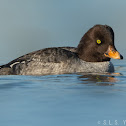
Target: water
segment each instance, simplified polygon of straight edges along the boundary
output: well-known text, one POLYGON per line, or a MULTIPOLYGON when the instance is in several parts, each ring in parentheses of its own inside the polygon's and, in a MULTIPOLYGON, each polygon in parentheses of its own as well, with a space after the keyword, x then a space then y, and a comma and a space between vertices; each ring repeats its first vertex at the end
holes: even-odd
POLYGON ((117 124, 122 126, 126 124, 126 108, 125 110, 126 102, 126 67, 125 60, 121 61, 114 60, 115 69, 118 74, 102 75, 91 75, 82 73, 78 74, 49 75, 45 76, 0 76, 0 126, 92 126, 117 125, 117 124))

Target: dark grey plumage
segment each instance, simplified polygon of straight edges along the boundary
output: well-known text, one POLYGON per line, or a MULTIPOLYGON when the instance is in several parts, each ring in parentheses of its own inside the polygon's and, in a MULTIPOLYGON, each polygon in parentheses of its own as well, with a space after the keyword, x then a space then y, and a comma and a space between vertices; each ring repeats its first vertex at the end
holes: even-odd
POLYGON ((80 59, 79 58, 76 52, 76 48, 72 47, 58 47, 56 48, 49 48, 33 52, 25 55, 16 59, 5 65, 1 66, 0 73, 2 75, 37 75, 56 74, 68 73, 79 72, 104 72, 112 72, 114 71, 114 67, 113 66, 110 62, 106 62, 102 63, 101 62, 95 63, 86 62, 80 59))
POLYGON ((46 73, 44 74, 48 73, 46 74, 54 73, 54 66, 50 64, 58 64, 62 63, 67 64, 67 62, 69 59, 74 60, 72 59, 77 59, 76 48, 72 47, 58 47, 56 48, 48 48, 40 50, 33 52, 30 53, 22 56, 12 61, 7 64, 0 66, 0 73, 1 75, 5 74, 6 75, 8 74, 21 75, 19 74, 24 75, 29 73, 31 75, 38 75, 39 73, 35 71, 41 71, 39 70, 42 69, 44 70, 48 68, 46 67, 50 68, 50 70, 48 69, 46 73), (34 71, 33 73, 30 72, 34 71), (39 69, 38 67, 39 64, 39 69), (35 70, 34 69, 35 67, 35 70))

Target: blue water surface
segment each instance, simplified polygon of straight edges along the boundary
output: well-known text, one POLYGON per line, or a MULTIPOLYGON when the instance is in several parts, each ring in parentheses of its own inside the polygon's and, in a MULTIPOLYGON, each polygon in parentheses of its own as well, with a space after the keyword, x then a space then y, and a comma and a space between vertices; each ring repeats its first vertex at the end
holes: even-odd
POLYGON ((121 61, 114 60, 115 70, 116 70, 114 74, 101 75, 99 74, 87 74, 83 73, 73 74, 53 75, 39 76, 17 76, 13 75, 5 76, 0 76, 0 126, 92 126, 115 125, 117 124, 122 126, 126 124, 126 93, 126 68, 125 59, 123 62, 121 61))

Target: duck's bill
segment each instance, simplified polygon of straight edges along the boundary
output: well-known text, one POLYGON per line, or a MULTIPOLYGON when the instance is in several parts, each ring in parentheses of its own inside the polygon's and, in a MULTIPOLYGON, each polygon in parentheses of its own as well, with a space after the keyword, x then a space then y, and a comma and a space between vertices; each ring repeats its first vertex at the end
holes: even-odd
POLYGON ((105 56, 110 58, 117 59, 123 59, 123 56, 115 49, 113 48, 115 47, 109 46, 107 52, 103 54, 105 55, 105 56))

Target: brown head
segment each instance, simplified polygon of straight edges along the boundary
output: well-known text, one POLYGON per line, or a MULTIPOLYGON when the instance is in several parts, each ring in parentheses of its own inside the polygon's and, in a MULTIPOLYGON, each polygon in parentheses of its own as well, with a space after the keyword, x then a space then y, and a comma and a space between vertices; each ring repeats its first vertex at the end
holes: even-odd
POLYGON ((99 62, 110 61, 111 58, 116 59, 123 59, 123 57, 116 49, 114 45, 114 33, 113 29, 109 26, 105 25, 95 25, 95 26, 88 30, 84 35, 80 41, 80 42, 77 48, 77 52, 79 57, 80 58, 85 61, 90 62, 99 62))

